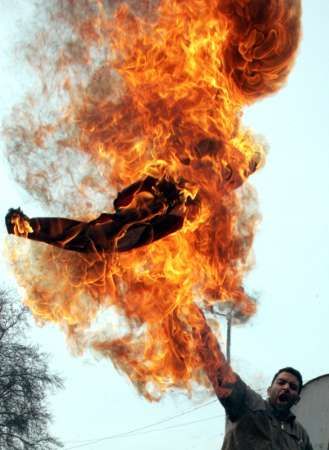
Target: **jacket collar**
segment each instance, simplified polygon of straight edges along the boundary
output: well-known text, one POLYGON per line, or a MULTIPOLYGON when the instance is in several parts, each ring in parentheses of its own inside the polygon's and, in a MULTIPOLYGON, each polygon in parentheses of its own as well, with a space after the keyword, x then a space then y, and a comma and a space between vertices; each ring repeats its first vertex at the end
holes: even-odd
POLYGON ((280 414, 280 412, 273 407, 268 400, 266 400, 266 404, 268 412, 279 420, 282 421, 287 422, 293 424, 296 418, 296 417, 291 411, 291 410, 286 414, 284 415, 280 414))

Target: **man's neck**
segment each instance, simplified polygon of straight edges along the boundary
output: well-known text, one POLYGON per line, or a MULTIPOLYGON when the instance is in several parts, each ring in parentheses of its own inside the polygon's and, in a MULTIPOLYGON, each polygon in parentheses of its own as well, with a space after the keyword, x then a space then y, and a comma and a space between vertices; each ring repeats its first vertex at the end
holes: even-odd
POLYGON ((290 420, 294 418, 294 416, 290 409, 279 409, 269 401, 269 404, 272 411, 273 415, 279 419, 279 420, 286 421, 290 420))

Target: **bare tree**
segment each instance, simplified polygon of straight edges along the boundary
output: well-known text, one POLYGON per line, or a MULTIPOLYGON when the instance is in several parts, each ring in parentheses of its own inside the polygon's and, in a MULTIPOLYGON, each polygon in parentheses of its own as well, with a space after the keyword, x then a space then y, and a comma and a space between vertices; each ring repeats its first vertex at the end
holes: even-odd
POLYGON ((51 436, 48 431, 48 425, 51 418, 47 408, 46 399, 47 391, 62 388, 62 381, 60 377, 50 373, 47 361, 47 356, 36 347, 25 342, 25 333, 27 326, 27 312, 25 308, 17 304, 5 290, 0 289, 0 446, 1 450, 52 450, 62 446, 59 441, 51 436))

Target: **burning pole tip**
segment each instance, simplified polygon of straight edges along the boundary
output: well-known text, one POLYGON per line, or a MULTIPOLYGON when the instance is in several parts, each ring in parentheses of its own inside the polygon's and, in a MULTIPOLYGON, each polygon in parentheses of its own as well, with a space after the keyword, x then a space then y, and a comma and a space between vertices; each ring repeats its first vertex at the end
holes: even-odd
POLYGON ((149 176, 144 179, 132 184, 119 193, 114 201, 115 213, 104 213, 94 220, 89 222, 84 222, 65 218, 49 217, 28 218, 20 209, 10 209, 7 214, 5 220, 8 233, 46 243, 63 249, 85 253, 89 253, 101 251, 109 252, 113 251, 124 252, 149 244, 181 229, 188 210, 193 212, 199 203, 184 191, 184 181, 179 184, 165 178, 159 179, 149 176))

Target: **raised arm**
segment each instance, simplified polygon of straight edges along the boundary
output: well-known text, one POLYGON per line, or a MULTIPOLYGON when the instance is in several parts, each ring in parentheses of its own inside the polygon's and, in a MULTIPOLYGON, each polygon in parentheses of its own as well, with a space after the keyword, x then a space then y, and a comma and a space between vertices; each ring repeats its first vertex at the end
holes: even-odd
POLYGON ((203 363, 204 369, 213 387, 216 394, 220 400, 229 396, 237 380, 237 376, 232 369, 230 365, 227 361, 221 349, 217 339, 207 322, 201 311, 200 312, 204 319, 200 331, 195 333, 198 340, 198 348, 199 354, 203 363))
POLYGON ((233 370, 228 362, 227 362, 216 337, 207 323, 203 314, 200 309, 200 314, 203 318, 203 323, 197 328, 201 331, 193 331, 198 343, 197 346, 200 357, 203 363, 204 368, 218 398, 225 409, 231 421, 234 422, 244 415, 248 409, 256 409, 265 403, 261 396, 247 386, 233 370))

